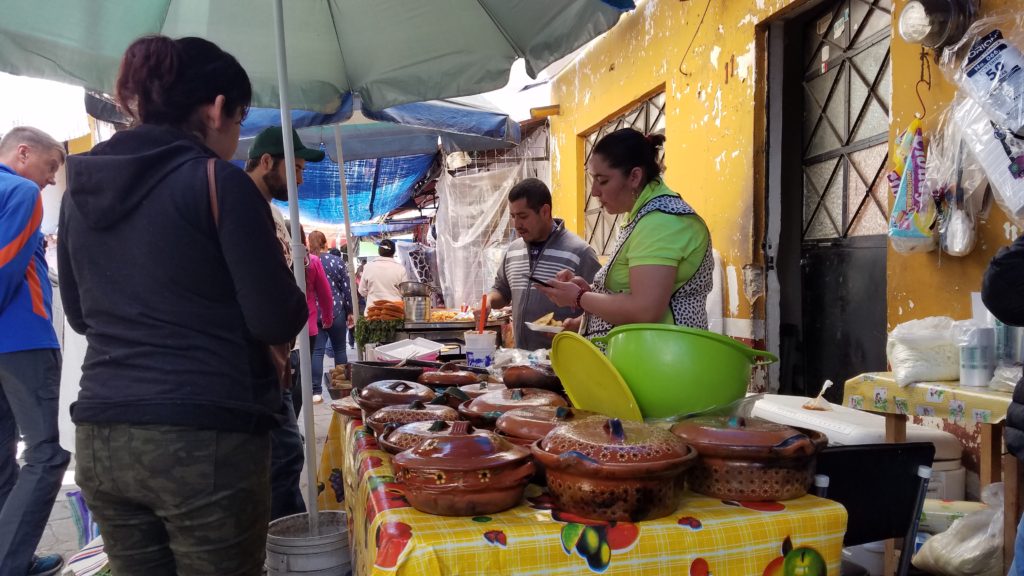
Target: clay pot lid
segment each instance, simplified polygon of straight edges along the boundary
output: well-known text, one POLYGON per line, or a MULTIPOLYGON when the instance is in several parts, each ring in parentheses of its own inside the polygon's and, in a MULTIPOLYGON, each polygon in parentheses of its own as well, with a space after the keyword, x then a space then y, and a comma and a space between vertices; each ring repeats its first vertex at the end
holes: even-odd
POLYGON ((697 449, 701 456, 731 458, 770 460, 812 456, 828 444, 828 437, 820 432, 791 427, 756 418, 732 417, 700 417, 676 423, 672 428, 672 432, 697 449))
POLYGON ((505 367, 502 372, 502 380, 508 388, 536 388, 559 392, 563 389, 561 381, 551 369, 541 366, 516 365, 505 367))
POLYGON ((461 386, 476 383, 481 381, 481 376, 474 372, 467 370, 460 370, 456 364, 452 363, 446 363, 435 371, 424 372, 418 379, 419 383, 432 386, 461 386))
POLYGON ((444 470, 473 470, 490 469, 527 460, 531 457, 530 451, 514 444, 488 431, 475 429, 466 421, 451 422, 448 432, 421 441, 418 445, 395 456, 394 461, 399 466, 415 469, 444 470))
POLYGON ((339 400, 331 402, 331 409, 338 413, 351 418, 361 418, 362 414, 361 409, 351 396, 347 396, 339 400))
POLYGON ((432 389, 419 383, 402 380, 381 380, 364 387, 358 394, 357 399, 360 403, 370 403, 384 405, 409 404, 414 401, 428 402, 434 399, 436 395, 432 389))
POLYGON ((558 394, 546 390, 531 388, 520 388, 518 389, 507 389, 486 393, 471 401, 467 407, 467 411, 477 413, 505 412, 517 408, 532 406, 567 406, 567 402, 558 394))
POLYGON ((593 416, 557 426, 540 441, 540 449, 557 456, 569 452, 580 453, 600 463, 617 464, 637 464, 679 460, 688 456, 692 451, 681 438, 664 429, 639 422, 601 416, 593 416))
POLYGON ((398 451, 402 451, 414 447, 425 439, 447 433, 451 425, 451 421, 435 420, 426 420, 407 423, 391 430, 378 439, 382 445, 389 444, 398 451))
POLYGON ((426 404, 416 401, 409 404, 386 406, 374 412, 367 420, 367 424, 382 424, 395 423, 402 424, 412 422, 442 420, 456 420, 460 417, 455 409, 443 404, 426 404))
POLYGON ((731 416, 711 416, 693 418, 679 422, 672 426, 671 431, 696 447, 705 445, 712 446, 753 447, 771 447, 790 440, 796 436, 806 436, 799 430, 793 427, 758 418, 731 416))
POLYGON ((556 426, 563 424, 598 415, 594 412, 561 406, 530 406, 522 408, 516 408, 505 413, 496 420, 496 430, 507 436, 532 440, 536 440, 542 438, 556 426))
POLYGON ((507 389, 506 385, 502 383, 485 381, 482 382, 460 386, 459 389, 468 395, 472 400, 489 392, 501 391, 507 389))

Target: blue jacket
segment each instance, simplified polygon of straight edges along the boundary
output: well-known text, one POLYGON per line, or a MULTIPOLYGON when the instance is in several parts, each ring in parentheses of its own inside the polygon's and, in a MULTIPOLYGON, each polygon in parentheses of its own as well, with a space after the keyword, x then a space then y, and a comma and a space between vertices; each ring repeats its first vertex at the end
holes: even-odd
POLYGON ((52 323, 52 291, 47 275, 48 271, 44 256, 43 235, 40 230, 43 212, 40 190, 36 184, 16 174, 11 168, 0 163, 0 353, 30 350, 60 348, 52 323))

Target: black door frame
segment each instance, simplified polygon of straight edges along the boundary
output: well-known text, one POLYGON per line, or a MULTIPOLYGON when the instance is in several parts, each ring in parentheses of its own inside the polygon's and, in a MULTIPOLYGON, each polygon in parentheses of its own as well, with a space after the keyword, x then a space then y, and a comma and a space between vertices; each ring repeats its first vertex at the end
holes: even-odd
MULTIPOLYGON (((765 23, 767 72, 766 76, 766 168, 765 237, 762 245, 767 269, 765 311, 767 348, 783 360, 769 367, 769 390, 778 393, 801 394, 816 392, 821 383, 802 383, 800 350, 794 343, 793 336, 783 325, 783 319, 803 318, 801 290, 784 291, 801 273, 801 259, 803 251, 802 226, 787 225, 796 222, 803 223, 803 129, 804 97, 801 83, 793 78, 803 79, 805 68, 802 27, 824 7, 835 4, 838 0, 807 0, 791 6, 782 14, 765 23)), ((841 241, 847 246, 860 247, 878 243, 879 238, 861 239, 848 238, 841 241)), ((797 323, 802 332, 802 321, 797 323)))

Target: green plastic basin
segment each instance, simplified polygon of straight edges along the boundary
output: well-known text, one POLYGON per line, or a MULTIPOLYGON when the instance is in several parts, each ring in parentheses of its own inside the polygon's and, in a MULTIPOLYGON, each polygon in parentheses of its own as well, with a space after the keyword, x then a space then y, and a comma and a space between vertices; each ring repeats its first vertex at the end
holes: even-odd
POLYGON ((753 366, 773 363, 779 359, 770 353, 753 349, 725 336, 693 328, 660 324, 632 324, 614 328, 607 336, 593 339, 596 343, 605 344, 607 357, 619 372, 632 392, 644 418, 664 418, 697 412, 736 401, 745 395, 753 366))

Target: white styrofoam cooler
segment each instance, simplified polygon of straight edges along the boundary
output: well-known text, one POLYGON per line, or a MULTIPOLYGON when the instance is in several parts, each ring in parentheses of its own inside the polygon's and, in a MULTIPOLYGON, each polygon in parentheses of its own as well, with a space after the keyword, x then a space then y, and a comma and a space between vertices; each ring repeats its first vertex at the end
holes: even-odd
MULTIPOLYGON (((804 397, 766 394, 754 406, 751 416, 783 424, 815 430, 828 435, 830 445, 855 445, 885 442, 885 417, 833 404, 831 411, 808 410, 801 407, 808 399, 804 397)), ((963 500, 965 495, 965 484, 966 472, 961 463, 962 446, 955 436, 947 432, 914 424, 907 424, 907 442, 933 442, 936 450, 932 477, 929 483, 928 497, 949 500, 963 500)))

